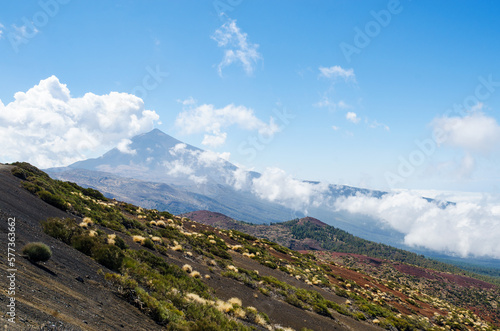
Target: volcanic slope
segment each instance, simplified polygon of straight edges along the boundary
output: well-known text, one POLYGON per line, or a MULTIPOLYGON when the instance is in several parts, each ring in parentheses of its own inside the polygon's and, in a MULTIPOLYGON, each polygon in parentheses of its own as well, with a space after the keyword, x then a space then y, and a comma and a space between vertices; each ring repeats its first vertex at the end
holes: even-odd
MULTIPOLYGON (((7 220, 14 217, 16 221, 16 325, 7 321, 9 317, 4 313, 1 320, 5 328, 16 330, 60 329, 69 330, 279 330, 285 328, 300 330, 377 330, 381 328, 370 318, 354 318, 354 310, 345 304, 345 298, 336 294, 324 277, 325 284, 311 285, 305 282, 306 277, 305 267, 317 268, 314 261, 292 251, 281 257, 275 256, 275 244, 258 240, 248 235, 219 230, 212 227, 173 216, 167 212, 159 212, 104 198, 98 191, 82 188, 75 184, 53 180, 44 173, 28 164, 2 165, 0 169, 0 187, 1 230, 5 238, 8 231, 7 220), (53 255, 47 262, 31 263, 19 253, 22 246, 32 241, 42 241, 51 247, 53 255)), ((7 303, 5 268, 3 268, 1 301, 7 303)), ((6 251, 2 249, 0 261, 7 261, 6 251)))
MULTIPOLYGON (((220 228, 240 231, 281 244, 286 247, 314 255, 321 263, 329 263, 337 279, 332 281, 338 286, 345 288, 345 280, 355 281, 362 289, 366 287, 378 291, 372 299, 380 295, 390 299, 392 306, 397 306, 401 314, 413 313, 435 319, 438 325, 453 327, 454 323, 466 325, 472 323, 465 321, 440 321, 435 310, 448 311, 446 304, 452 304, 459 311, 455 313, 463 316, 465 310, 498 327, 500 323, 500 279, 476 274, 462 270, 456 266, 429 259, 421 255, 362 239, 310 217, 268 225, 258 225, 237 221, 221 214, 204 210, 185 214, 185 217, 220 228)), ((452 313, 445 315, 452 320, 455 315, 452 313)))

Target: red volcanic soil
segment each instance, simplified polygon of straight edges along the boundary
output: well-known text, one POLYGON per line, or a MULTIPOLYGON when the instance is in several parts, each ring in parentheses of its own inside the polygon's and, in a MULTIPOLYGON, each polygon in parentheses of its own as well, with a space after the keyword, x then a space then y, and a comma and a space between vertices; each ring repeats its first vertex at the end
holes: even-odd
POLYGON ((421 277, 429 279, 438 279, 445 280, 451 283, 456 284, 463 287, 475 287, 483 289, 491 289, 495 287, 495 286, 486 282, 468 277, 441 272, 436 271, 417 267, 404 264, 394 263, 392 264, 397 270, 401 272, 412 276, 421 277))
MULTIPOLYGON (((336 257, 347 256, 356 258, 360 262, 370 264, 377 266, 383 263, 393 264, 391 265, 400 272, 408 275, 431 280, 444 280, 450 283, 465 287, 476 287, 482 289, 491 289, 495 287, 495 285, 469 277, 442 272, 440 272, 433 270, 409 265, 396 262, 392 262, 381 259, 369 257, 363 255, 347 253, 331 252, 327 253, 332 257, 336 257)), ((303 252, 307 254, 307 251, 303 252)))
POLYGON ((370 257, 362 255, 350 253, 332 252, 328 252, 331 257, 338 257, 345 256, 354 257, 358 259, 358 261, 370 264, 377 266, 381 264, 388 261, 386 261, 382 259, 370 257))

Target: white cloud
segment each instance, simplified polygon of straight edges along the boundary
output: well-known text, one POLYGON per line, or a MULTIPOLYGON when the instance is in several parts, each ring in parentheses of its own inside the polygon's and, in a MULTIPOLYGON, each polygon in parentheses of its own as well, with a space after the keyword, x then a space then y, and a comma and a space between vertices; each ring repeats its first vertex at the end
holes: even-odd
POLYGON ((346 119, 356 124, 359 123, 360 119, 355 112, 347 112, 346 115, 346 119))
POLYGON ((337 209, 370 216, 376 218, 392 227, 405 235, 405 244, 416 247, 424 247, 432 250, 454 254, 464 257, 471 256, 487 256, 500 258, 500 247, 497 242, 500 237, 500 211, 496 204, 461 202, 445 206, 425 200, 418 195, 407 191, 384 195, 380 198, 364 195, 360 195, 337 199, 335 205, 337 209))
POLYGON ((332 128, 334 131, 338 131, 340 128, 334 125, 333 124, 332 128))
MULTIPOLYGON (((188 149, 186 144, 180 143, 170 149, 169 153, 177 158, 175 160, 168 162, 164 162, 163 165, 166 169, 167 174, 176 177, 185 177, 197 184, 202 184, 207 182, 206 171, 211 169, 213 173, 217 173, 217 175, 222 175, 227 171, 224 167, 227 165, 226 161, 230 158, 230 153, 217 153, 212 151, 208 151, 188 149)), ((226 176, 231 177, 229 173, 226 176)))
POLYGON ((342 100, 338 102, 336 102, 332 101, 329 97, 325 96, 321 99, 321 100, 316 103, 313 104, 314 107, 323 108, 328 108, 332 110, 336 110, 337 108, 342 109, 347 109, 352 107, 342 100))
POLYGON ((222 159, 226 161, 229 161, 231 153, 229 152, 221 152, 223 153, 218 153, 218 156, 222 159))
POLYGON ((369 123, 368 124, 369 127, 375 129, 381 127, 385 130, 388 131, 390 131, 390 128, 386 125, 382 123, 379 123, 379 122, 375 120, 369 123))
POLYGON ((321 77, 330 78, 342 78, 346 81, 350 80, 355 81, 355 76, 354 71, 351 67, 351 69, 344 69, 339 66, 333 66, 331 67, 319 67, 320 75, 321 77))
POLYGON ((205 134, 202 143, 203 145, 207 145, 212 147, 216 147, 224 144, 226 140, 227 136, 227 132, 214 132, 214 134, 213 135, 205 134))
MULTIPOLYGON (((327 190, 328 186, 324 184, 318 184, 295 179, 284 171, 278 168, 266 168, 259 178, 252 179, 252 192, 260 198, 279 203, 293 209, 307 211, 308 206, 318 206, 323 203, 322 194, 327 190)), ((239 186, 241 184, 241 174, 235 174, 240 176, 239 186)))
POLYGON ((252 109, 241 106, 236 106, 232 104, 226 106, 222 108, 216 108, 210 104, 204 104, 197 107, 179 113, 175 122, 176 126, 180 128, 184 134, 205 133, 203 145, 217 146, 222 145, 225 141, 227 136, 227 132, 222 132, 222 129, 234 125, 246 130, 255 130, 266 137, 270 137, 279 131, 279 127, 274 123, 274 119, 271 117, 269 123, 265 123, 256 117, 252 109))
POLYGON ((121 153, 134 155, 138 152, 136 150, 132 150, 129 145, 133 142, 129 139, 123 139, 118 143, 117 148, 121 153))
POLYGON ((223 60, 218 64, 218 72, 222 77, 222 69, 227 66, 231 65, 233 63, 240 63, 248 76, 253 73, 254 68, 258 61, 262 59, 262 55, 257 50, 259 46, 258 44, 252 43, 247 40, 247 34, 241 31, 239 27, 236 24, 236 20, 228 19, 220 28, 215 31, 211 38, 216 41, 219 47, 225 48, 223 60))
POLYGON ((0 25, 0 40, 2 37, 4 26, 1 22, 0 25))
POLYGON ((184 106, 188 106, 196 104, 196 100, 191 96, 190 97, 184 100, 178 99, 177 100, 178 103, 180 103, 184 106))
POLYGON ((0 100, 0 144, 2 148, 2 162, 26 161, 43 168, 66 165, 92 156, 114 146, 125 139, 152 129, 154 122, 160 119, 156 112, 144 109, 143 100, 131 94, 114 92, 104 95, 96 95, 90 92, 79 98, 72 97, 66 85, 60 83, 57 77, 51 76, 33 87, 26 92, 17 92, 14 96, 14 101, 4 105, 0 100))
POLYGON ((233 185, 233 187, 237 190, 247 189, 249 184, 249 173, 242 168, 238 167, 233 173, 232 180, 227 184, 233 185))
POLYGON ((500 127, 495 118, 486 115, 477 109, 482 108, 478 106, 475 111, 464 117, 443 117, 434 119, 431 124, 436 132, 443 138, 438 142, 454 147, 459 147, 469 152, 478 153, 487 153, 497 149, 500 142, 500 127))

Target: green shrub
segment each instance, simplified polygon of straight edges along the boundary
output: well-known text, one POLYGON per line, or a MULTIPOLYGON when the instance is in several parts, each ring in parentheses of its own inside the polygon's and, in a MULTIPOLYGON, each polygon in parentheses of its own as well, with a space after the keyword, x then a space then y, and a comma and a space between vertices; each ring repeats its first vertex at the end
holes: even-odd
POLYGON ((317 313, 324 316, 331 317, 331 315, 329 311, 327 306, 322 302, 320 302, 313 305, 313 310, 317 313))
POLYGON ((42 200, 51 205, 59 209, 66 211, 67 207, 66 202, 60 197, 49 192, 45 190, 40 191, 36 193, 42 200))
POLYGON ((90 256, 92 255, 92 251, 94 248, 98 243, 98 239, 95 237, 91 237, 87 235, 79 235, 72 238, 72 245, 74 248, 87 255, 90 256))
POLYGON ((50 218, 41 223, 43 231, 47 234, 55 238, 60 240, 69 245, 71 245, 72 239, 75 236, 82 234, 83 230, 76 224, 74 220, 67 218, 63 219, 57 218, 50 218))
POLYGON ((38 186, 30 182, 25 181, 25 182, 22 183, 22 186, 31 193, 34 194, 42 189, 38 186))
POLYGON ((97 262, 110 269, 114 271, 119 271, 123 263, 124 255, 121 250, 121 249, 113 245, 102 245, 93 252, 93 257, 97 262))
POLYGON ((115 246, 116 246, 123 250, 123 249, 127 249, 128 247, 125 242, 121 237, 117 236, 116 235, 115 242, 115 246))
POLYGON ((27 257, 30 261, 35 263, 48 261, 52 255, 51 249, 45 244, 40 242, 32 242, 34 243, 29 243, 25 246, 24 247, 22 251, 27 257))
POLYGON ((297 307, 303 309, 306 307, 303 303, 296 295, 297 294, 291 293, 293 294, 289 294, 285 299, 285 302, 297 307))
POLYGON ((153 241, 149 238, 146 238, 144 241, 143 246, 150 249, 154 250, 155 249, 155 245, 153 241))
POLYGON ((353 317, 358 320, 366 320, 366 319, 365 315, 361 312, 357 312, 353 314, 353 317))
POLYGON ((25 180, 27 179, 27 175, 25 170, 24 170, 19 167, 16 167, 12 169, 11 172, 13 175, 23 180, 25 180))
POLYGON ((90 188, 84 188, 81 190, 84 195, 100 200, 106 201, 107 200, 102 193, 97 190, 90 188))

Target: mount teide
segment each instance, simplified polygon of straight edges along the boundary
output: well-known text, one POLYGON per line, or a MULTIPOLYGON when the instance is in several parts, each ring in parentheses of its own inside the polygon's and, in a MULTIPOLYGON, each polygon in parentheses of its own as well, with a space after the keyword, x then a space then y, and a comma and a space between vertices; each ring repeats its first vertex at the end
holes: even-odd
MULTIPOLYGON (((203 209, 224 213, 238 220, 266 223, 283 221, 303 216, 303 214, 275 203, 263 200, 248 191, 233 189, 234 173, 238 168, 215 153, 203 150, 180 141, 157 129, 146 133, 133 137, 126 150, 114 148, 100 157, 77 162, 67 167, 46 169, 53 178, 71 181, 100 190, 108 196, 138 204, 148 208, 167 209, 174 213, 183 213, 203 209)), ((259 177, 258 173, 248 172, 249 179, 259 177)))

